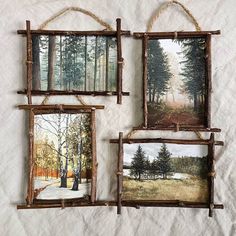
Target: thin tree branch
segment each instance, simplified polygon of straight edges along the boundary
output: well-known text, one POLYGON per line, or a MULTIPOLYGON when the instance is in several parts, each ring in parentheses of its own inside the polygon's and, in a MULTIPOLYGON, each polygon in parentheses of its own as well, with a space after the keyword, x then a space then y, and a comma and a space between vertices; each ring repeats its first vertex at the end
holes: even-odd
POLYGON ((52 135, 53 133, 56 137, 59 136, 52 131, 41 126, 40 124, 36 123, 34 124, 40 127, 40 128, 51 133, 52 135))
POLYGON ((57 128, 53 125, 51 124, 55 122, 56 124, 58 123, 54 121, 50 121, 44 118, 42 114, 41 116, 41 119, 45 121, 49 124, 50 124, 51 127, 57 132, 58 132, 58 128, 57 128))

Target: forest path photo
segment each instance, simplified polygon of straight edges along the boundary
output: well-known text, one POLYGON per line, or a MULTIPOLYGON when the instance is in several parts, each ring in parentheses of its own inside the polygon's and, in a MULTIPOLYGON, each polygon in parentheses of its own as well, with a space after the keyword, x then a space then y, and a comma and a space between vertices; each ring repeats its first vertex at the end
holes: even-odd
POLYGON ((205 89, 205 39, 203 38, 187 39, 169 39, 149 40, 148 45, 148 58, 147 89, 146 93, 148 114, 147 118, 149 127, 154 127, 158 125, 169 126, 175 124, 180 124, 197 126, 204 125, 204 119, 205 89))

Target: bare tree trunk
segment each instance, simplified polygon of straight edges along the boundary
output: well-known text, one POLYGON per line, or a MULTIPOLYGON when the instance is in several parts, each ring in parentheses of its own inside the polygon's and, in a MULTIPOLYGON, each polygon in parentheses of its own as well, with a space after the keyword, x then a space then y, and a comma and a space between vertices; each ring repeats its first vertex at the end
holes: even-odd
POLYGON ((74 175, 74 180, 73 185, 71 190, 78 191, 79 189, 79 180, 78 175, 76 172, 74 175))
POLYGON ((32 73, 32 77, 33 89, 36 90, 40 90, 41 88, 41 80, 40 82, 41 77, 40 70, 40 45, 39 47, 40 40, 40 36, 34 35, 32 38, 32 43, 33 47, 32 54, 33 58, 32 73))
POLYGON ((97 73, 97 37, 96 35, 95 44, 95 57, 94 72, 94 91, 96 91, 96 87, 97 73))
POLYGON ((175 101, 174 90, 172 89, 171 88, 172 100, 174 103, 175 101))
POLYGON ((149 97, 149 100, 147 101, 151 102, 151 88, 149 88, 149 95, 148 93, 149 97))
POLYGON ((198 98, 197 93, 194 93, 194 111, 197 112, 198 110, 198 98))
POLYGON ((157 93, 156 102, 158 104, 160 99, 160 95, 158 94, 157 93))
POLYGON ((63 89, 63 64, 62 49, 62 36, 60 36, 60 89, 63 89))
MULTIPOLYGON (((83 147, 82 138, 81 138, 80 145, 80 153, 78 162, 79 168, 79 181, 81 185, 82 182, 82 157, 83 147)), ((81 128, 80 131, 80 138, 81 136, 82 137, 81 128)))
POLYGON ((54 70, 55 53, 56 40, 55 36, 49 36, 48 59, 48 90, 53 90, 55 85, 54 70))
POLYGON ((58 161, 60 164, 60 173, 61 183, 60 187, 67 187, 67 182, 65 178, 64 178, 66 174, 65 171, 64 167, 63 169, 62 153, 62 140, 61 123, 61 115, 59 112, 58 117, 58 161))
POLYGON ((66 143, 66 152, 65 157, 66 155, 65 159, 66 158, 65 164, 65 168, 63 168, 63 172, 62 173, 63 175, 61 177, 61 187, 63 187, 67 188, 67 180, 68 168, 69 152, 69 147, 67 137, 68 137, 68 133, 69 119, 69 114, 67 114, 66 119, 66 134, 65 136, 66 140, 65 145, 66 143))
POLYGON ((106 50, 105 65, 105 89, 106 91, 110 90, 109 85, 109 41, 108 43, 109 38, 107 36, 106 39, 106 50))
POLYGON ((84 80, 84 91, 86 91, 87 87, 87 36, 85 36, 85 41, 84 56, 84 61, 85 59, 84 64, 85 62, 84 67, 84 72, 85 70, 84 75, 85 79, 84 80))
POLYGON ((154 88, 152 92, 152 98, 151 102, 154 102, 155 101, 155 97, 156 89, 154 88))

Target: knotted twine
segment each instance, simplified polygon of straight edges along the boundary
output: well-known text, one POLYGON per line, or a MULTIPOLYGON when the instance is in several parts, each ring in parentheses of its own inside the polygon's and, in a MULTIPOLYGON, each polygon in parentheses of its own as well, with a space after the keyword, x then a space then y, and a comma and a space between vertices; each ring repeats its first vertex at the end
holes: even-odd
MULTIPOLYGON (((84 9, 79 7, 67 7, 69 8, 65 8, 56 13, 48 19, 42 23, 39 27, 39 30, 41 30, 48 26, 48 24, 54 21, 58 18, 72 11, 79 12, 88 16, 95 20, 96 22, 105 27, 105 30, 110 30, 112 31, 113 29, 110 24, 109 24, 104 21, 99 17, 90 11, 84 9)), ((76 95, 77 100, 83 105, 87 105, 79 95, 76 95)), ((48 101, 49 97, 47 96, 46 95, 43 101, 42 100, 42 105, 46 105, 46 104, 48 101)))

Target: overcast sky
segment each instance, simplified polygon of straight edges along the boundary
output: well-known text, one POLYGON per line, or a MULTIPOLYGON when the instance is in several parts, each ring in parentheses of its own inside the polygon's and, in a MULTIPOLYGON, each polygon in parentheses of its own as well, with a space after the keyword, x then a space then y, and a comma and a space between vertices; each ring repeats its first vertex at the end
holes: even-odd
MULTIPOLYGON (((207 155, 207 145, 190 145, 170 144, 166 144, 168 149, 171 153, 173 157, 191 156, 196 157, 202 157, 207 155)), ((151 160, 158 155, 158 153, 162 144, 160 143, 144 143, 140 144, 137 143, 133 144, 124 144, 124 162, 130 163, 139 145, 141 145, 141 146, 143 150, 149 158, 151 160)))

